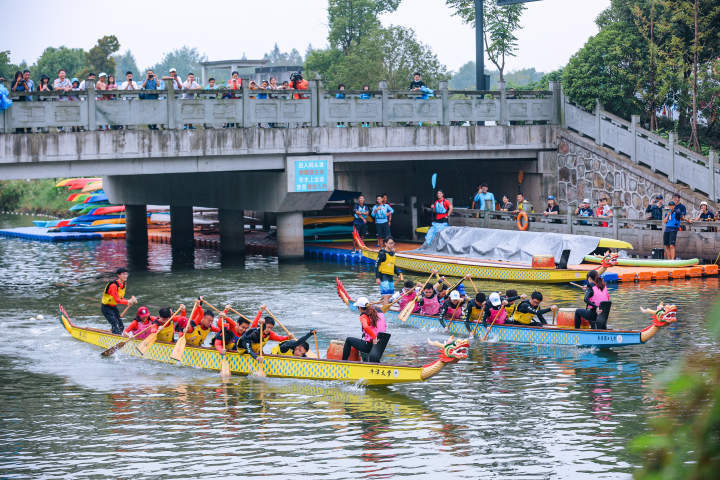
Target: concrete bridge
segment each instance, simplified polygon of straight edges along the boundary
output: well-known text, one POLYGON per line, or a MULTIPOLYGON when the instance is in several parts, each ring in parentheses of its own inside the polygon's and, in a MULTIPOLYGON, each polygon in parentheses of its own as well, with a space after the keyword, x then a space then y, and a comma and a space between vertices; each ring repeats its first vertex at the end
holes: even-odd
POLYGON ((402 206, 392 227, 409 235, 418 217, 418 207, 433 200, 429 177, 438 172, 440 185, 459 204, 467 203, 462 196, 474 191, 481 180, 492 184, 497 196, 522 190, 536 204, 549 193, 571 203, 584 194, 596 200, 601 191, 615 195, 614 205, 629 204, 628 214, 637 214, 653 190, 674 191, 678 182, 686 182, 695 205, 703 195, 716 190, 714 156, 706 159, 655 138, 638 127, 636 119, 626 125, 599 108, 593 115, 565 102, 558 83, 545 92, 450 92, 445 84, 428 99, 415 92, 392 92, 383 87, 373 92, 341 92, 324 90, 318 81, 305 91, 197 91, 180 93, 169 90, 141 93, 159 98, 141 99, 138 92, 72 92, 70 96, 33 93, 33 102, 17 102, 0 117, 0 130, 8 133, 27 128, 36 133, 0 134, 0 175, 3 179, 104 175, 106 191, 113 202, 127 205, 127 243, 146 247, 145 204, 171 204, 173 246, 192 248, 192 206, 219 207, 222 251, 233 254, 244 251, 243 210, 277 213, 279 256, 285 259, 303 256, 302 212, 322 209, 335 189, 391 194, 391 202, 402 206), (646 176, 656 179, 639 201, 614 181, 592 186, 582 194, 574 187, 566 166, 582 157, 597 157, 639 181, 646 176), (700 168, 709 173, 695 181, 683 172, 700 168), (566 129, 600 140, 592 143, 566 129), (114 129, 97 131, 107 125, 114 129))

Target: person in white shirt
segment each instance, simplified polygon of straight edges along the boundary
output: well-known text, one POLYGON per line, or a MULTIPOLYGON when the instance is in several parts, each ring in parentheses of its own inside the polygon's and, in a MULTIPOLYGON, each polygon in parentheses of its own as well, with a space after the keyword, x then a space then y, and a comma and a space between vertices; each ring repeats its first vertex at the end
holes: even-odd
MULTIPOLYGON (((82 80, 80 83, 80 87, 79 85, 80 90, 86 90, 86 80, 82 80)), ((88 78, 86 79, 96 81, 96 75, 92 72, 88 74, 88 78)))
POLYGON ((133 74, 131 71, 127 71, 129 72, 126 72, 126 81, 122 83, 120 89, 118 90, 137 90, 139 89, 138 84, 134 81, 133 80, 133 74))
POLYGON ((182 83, 179 77, 175 68, 171 68, 169 71, 169 74, 172 79, 173 82, 173 86, 175 90, 182 90, 183 88, 182 83))
MULTIPOLYGON (((195 81, 195 77, 193 73, 189 73, 186 80, 182 85, 182 90, 190 90, 201 89, 200 85, 195 81)), ((190 99, 194 98, 194 94, 188 93, 184 93, 182 96, 183 99, 190 99)))

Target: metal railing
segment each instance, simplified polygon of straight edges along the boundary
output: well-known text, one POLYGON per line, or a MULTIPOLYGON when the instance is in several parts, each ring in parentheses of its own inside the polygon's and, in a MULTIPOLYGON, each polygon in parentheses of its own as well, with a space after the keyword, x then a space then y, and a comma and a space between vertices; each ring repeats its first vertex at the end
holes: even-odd
POLYGON ((446 82, 441 82, 441 88, 430 95, 414 91, 395 91, 387 89, 384 81, 376 91, 326 91, 320 81, 311 81, 308 90, 253 90, 246 88, 231 90, 222 88, 211 90, 174 90, 173 82, 167 82, 166 90, 95 90, 93 81, 86 81, 88 90, 64 92, 13 92, 14 103, 0 115, 0 133, 48 131, 53 128, 96 130, 105 126, 145 127, 151 125, 173 130, 189 125, 216 128, 225 126, 248 127, 359 126, 474 125, 478 122, 489 122, 500 125, 521 124, 560 124, 560 87, 556 83, 550 91, 531 92, 497 91, 448 91, 446 82), (32 101, 19 101, 24 97, 32 97, 32 101))

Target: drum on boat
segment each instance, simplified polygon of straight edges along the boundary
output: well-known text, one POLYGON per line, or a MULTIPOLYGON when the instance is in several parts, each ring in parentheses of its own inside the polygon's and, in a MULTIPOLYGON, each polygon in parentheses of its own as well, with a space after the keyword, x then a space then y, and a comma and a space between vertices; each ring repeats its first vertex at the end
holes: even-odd
POLYGON ((532 268, 555 269, 555 261, 554 256, 550 255, 534 255, 532 258, 532 268))
MULTIPOLYGON (((572 308, 560 308, 557 313, 556 322, 557 326, 563 328, 575 328, 575 324, 574 319, 576 309, 572 308)), ((583 318, 580 328, 589 329, 590 327, 588 320, 583 318)))
MULTIPOLYGON (((331 360, 342 360, 343 349, 345 341, 339 340, 331 340, 328 347, 326 359, 331 360)), ((360 361, 359 352, 355 348, 351 348, 351 352, 348 361, 360 361)))

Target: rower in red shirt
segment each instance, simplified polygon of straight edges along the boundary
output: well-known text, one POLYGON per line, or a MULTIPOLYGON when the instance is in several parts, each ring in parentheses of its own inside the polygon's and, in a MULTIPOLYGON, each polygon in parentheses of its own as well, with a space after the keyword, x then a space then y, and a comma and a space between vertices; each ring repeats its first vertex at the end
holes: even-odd
POLYGON ((143 306, 138 309, 136 316, 133 320, 123 332, 123 335, 126 336, 137 339, 143 339, 150 335, 152 329, 150 328, 153 324, 154 317, 150 316, 149 309, 143 306))
MULTIPOLYGON (((213 325, 214 317, 213 313, 210 311, 203 311, 202 306, 202 298, 194 308, 185 333, 181 333, 180 336, 184 335, 188 345, 196 347, 201 346, 210 332, 216 333, 221 331, 221 327, 213 325)), ((183 331, 185 328, 183 325, 183 331)))

